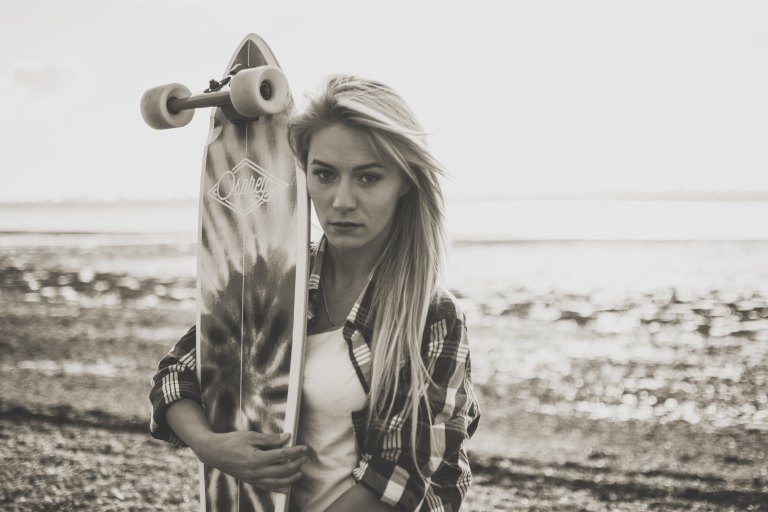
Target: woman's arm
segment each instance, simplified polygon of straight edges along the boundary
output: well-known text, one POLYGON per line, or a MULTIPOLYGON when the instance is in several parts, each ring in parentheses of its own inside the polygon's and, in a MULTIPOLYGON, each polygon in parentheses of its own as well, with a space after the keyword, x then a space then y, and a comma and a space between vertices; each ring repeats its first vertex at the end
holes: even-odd
POLYGON ((201 406, 201 396, 196 374, 195 327, 192 327, 161 361, 153 378, 153 385, 150 395, 152 410, 151 432, 153 436, 179 446, 189 446, 203 463, 264 489, 278 492, 284 490, 301 476, 299 469, 304 460, 305 447, 282 448, 290 439, 276 434, 264 434, 252 432, 213 433, 201 406))
POLYGON ((166 411, 165 418, 168 425, 175 434, 188 446, 197 454, 197 453, 207 445, 213 432, 199 404, 193 400, 187 399, 182 399, 171 404, 166 411))
POLYGON ((274 492, 283 492, 301 477, 300 467, 305 460, 306 446, 283 448, 290 438, 289 434, 265 434, 247 431, 238 431, 227 433, 215 433, 211 428, 200 405, 193 400, 184 399, 171 404, 166 413, 166 421, 175 434, 188 446, 192 449, 201 462, 234 477, 251 483, 258 488, 274 492))
POLYGON ((168 442, 176 446, 186 446, 169 426, 166 420, 166 413, 170 406, 181 400, 189 400, 202 404, 201 393, 196 374, 196 327, 192 326, 160 361, 156 371, 152 378, 152 386, 149 397, 152 410, 150 428, 150 433, 154 438, 168 442))
POLYGON ((427 394, 431 414, 427 414, 425 406, 420 407, 416 436, 418 440, 414 459, 410 438, 412 421, 408 403, 407 389, 398 390, 392 415, 384 423, 372 422, 363 436, 359 463, 353 472, 354 478, 383 502, 407 511, 419 510, 427 502, 429 510, 458 510, 471 481, 471 475, 465 445, 477 428, 480 412, 472 387, 470 355, 464 316, 457 307, 455 298, 449 295, 430 307, 422 347, 423 361, 430 374, 431 381, 427 394))

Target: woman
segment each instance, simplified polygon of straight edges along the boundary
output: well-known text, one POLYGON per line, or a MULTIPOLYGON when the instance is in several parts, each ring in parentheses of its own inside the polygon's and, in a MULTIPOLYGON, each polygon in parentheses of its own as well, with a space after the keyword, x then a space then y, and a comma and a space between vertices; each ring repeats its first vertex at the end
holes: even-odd
POLYGON ((264 489, 280 491, 292 486, 292 504, 296 510, 458 510, 472 478, 464 445, 478 427, 479 411, 472 389, 466 329, 454 298, 440 286, 444 247, 442 198, 438 178, 443 172, 426 147, 421 129, 409 108, 393 90, 383 84, 348 76, 333 76, 302 115, 293 119, 289 139, 299 162, 307 174, 308 190, 325 236, 312 248, 306 365, 297 446, 286 449, 287 437, 247 432, 213 434, 202 411, 195 375, 194 328, 188 333, 160 363, 150 397, 153 405, 153 436, 190 447, 203 462, 264 489), (179 391, 171 400, 161 390, 171 380, 179 391))

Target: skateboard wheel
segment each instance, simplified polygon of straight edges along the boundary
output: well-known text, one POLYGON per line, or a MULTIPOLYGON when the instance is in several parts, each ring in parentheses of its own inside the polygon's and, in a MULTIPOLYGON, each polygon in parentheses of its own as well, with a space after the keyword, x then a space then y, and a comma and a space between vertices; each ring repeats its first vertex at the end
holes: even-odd
POLYGON ((247 118, 255 118, 263 115, 274 114, 284 110, 288 104, 290 91, 284 73, 276 66, 267 65, 243 70, 234 75, 230 84, 230 92, 232 104, 238 113, 247 118))
POLYGON ((191 92, 187 88, 180 84, 168 84, 151 88, 144 93, 141 100, 141 113, 144 120, 148 125, 156 129, 165 129, 182 127, 188 124, 194 116, 194 110, 184 110, 177 112, 172 112, 169 108, 168 103, 170 99, 175 98, 181 99, 191 97, 191 92))

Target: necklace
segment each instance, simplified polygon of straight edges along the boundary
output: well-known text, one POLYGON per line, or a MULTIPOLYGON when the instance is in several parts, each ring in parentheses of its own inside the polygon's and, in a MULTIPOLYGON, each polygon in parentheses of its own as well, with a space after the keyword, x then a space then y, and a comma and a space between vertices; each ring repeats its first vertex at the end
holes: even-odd
POLYGON ((326 313, 328 318, 331 323, 331 324, 335 326, 336 324, 332 318, 330 313, 328 307, 325 294, 324 291, 324 287, 321 282, 319 287, 320 289, 324 307, 326 313))

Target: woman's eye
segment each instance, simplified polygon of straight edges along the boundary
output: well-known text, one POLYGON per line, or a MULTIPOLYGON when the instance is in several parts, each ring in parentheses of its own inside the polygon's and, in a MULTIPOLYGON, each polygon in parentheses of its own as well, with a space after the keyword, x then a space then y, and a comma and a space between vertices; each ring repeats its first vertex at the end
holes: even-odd
POLYGON ((333 174, 329 171, 325 169, 315 169, 313 172, 314 176, 315 176, 321 181, 328 181, 332 179, 333 178, 333 174))
POLYGON ((365 174, 360 177, 360 181, 364 184, 371 184, 375 183, 381 179, 380 175, 374 174, 365 174))

